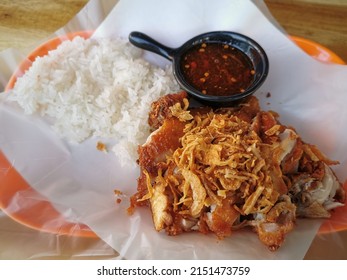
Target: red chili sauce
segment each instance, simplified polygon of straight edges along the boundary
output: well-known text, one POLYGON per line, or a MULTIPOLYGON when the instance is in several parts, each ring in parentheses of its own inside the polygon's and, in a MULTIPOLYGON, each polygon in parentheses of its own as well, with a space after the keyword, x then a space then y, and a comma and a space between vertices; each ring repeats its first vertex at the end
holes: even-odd
POLYGON ((186 52, 183 58, 180 66, 183 74, 187 82, 195 88, 204 94, 219 96, 226 96, 244 92, 251 84, 254 78, 255 71, 249 58, 243 53, 241 51, 226 44, 216 43, 203 43, 194 47, 186 52))

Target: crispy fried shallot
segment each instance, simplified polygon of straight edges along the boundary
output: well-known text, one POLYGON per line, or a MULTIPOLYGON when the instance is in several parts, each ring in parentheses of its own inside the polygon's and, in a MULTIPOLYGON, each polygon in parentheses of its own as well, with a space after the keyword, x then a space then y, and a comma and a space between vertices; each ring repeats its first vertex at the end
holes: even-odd
POLYGON ((262 242, 271 250, 277 250, 285 240, 285 235, 294 228, 296 217, 329 217, 329 210, 344 204, 344 192, 336 177, 328 165, 337 163, 326 158, 315 146, 304 143, 294 129, 283 125, 277 119, 279 114, 261 111, 257 99, 253 97, 235 107, 215 109, 204 107, 189 110, 189 103, 186 93, 168 95, 153 103, 149 121, 155 130, 144 145, 139 147, 139 162, 141 174, 138 180, 138 192, 132 197, 130 211, 136 206, 148 205, 151 209, 155 229, 159 231, 165 229, 170 236, 189 231, 199 231, 203 233, 213 232, 220 238, 230 236, 233 230, 245 227, 252 227, 262 242))

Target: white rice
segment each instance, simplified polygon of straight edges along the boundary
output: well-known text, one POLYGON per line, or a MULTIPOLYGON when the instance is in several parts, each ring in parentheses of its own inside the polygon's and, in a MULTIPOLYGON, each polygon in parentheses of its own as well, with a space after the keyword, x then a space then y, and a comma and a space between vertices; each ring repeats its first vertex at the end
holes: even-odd
POLYGON ((149 134, 149 128, 147 121, 150 104, 162 95, 178 90, 178 86, 175 82, 170 69, 162 69, 150 64, 142 58, 142 52, 123 39, 85 39, 77 37, 72 41, 64 41, 56 50, 52 51, 46 56, 37 58, 30 68, 22 77, 18 79, 8 99, 18 103, 24 110, 28 114, 38 113, 53 119, 52 126, 60 136, 70 141, 79 143, 91 137, 98 137, 116 139, 118 143, 112 148, 123 165, 133 165, 137 158, 137 145, 144 143, 149 134))

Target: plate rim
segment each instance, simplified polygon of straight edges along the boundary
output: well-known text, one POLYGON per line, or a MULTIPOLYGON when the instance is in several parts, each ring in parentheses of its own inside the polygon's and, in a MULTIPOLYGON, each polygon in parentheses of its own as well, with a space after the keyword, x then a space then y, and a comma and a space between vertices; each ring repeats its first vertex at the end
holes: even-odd
MULTIPOLYGON (((65 219, 62 214, 58 212, 48 200, 31 187, 7 159, 5 155, 0 150, 0 168, 7 172, 0 172, 0 209, 8 216, 17 222, 35 230, 52 233, 52 234, 67 235, 79 237, 99 238, 87 225, 80 223, 70 222, 65 219), (34 205, 28 210, 11 212, 7 210, 12 196, 18 191, 27 191, 32 192, 36 197, 41 196, 42 200, 34 205), (29 215, 35 211, 40 211, 46 215, 29 215), (16 183, 14 189, 7 184, 16 183), (54 218, 55 223, 46 223, 54 218)), ((42 56, 48 53, 49 50, 53 50, 62 42, 66 40, 72 40, 75 36, 80 36, 86 39, 92 35, 93 31, 87 30, 68 33, 62 36, 55 37, 45 42, 32 51, 22 63, 18 67, 11 77, 5 88, 5 93, 12 89, 17 78, 21 76, 31 65, 37 56, 42 56)), ((311 40, 303 38, 298 36, 288 35, 291 40, 310 56, 322 61, 318 55, 324 52, 325 56, 324 62, 336 64, 346 64, 342 59, 329 49, 311 40)), ((319 230, 319 234, 330 233, 345 230, 347 230, 347 225, 339 227, 331 223, 331 220, 328 220, 321 225, 319 230)), ((347 183, 345 183, 344 188, 347 189, 347 183)), ((342 208, 347 208, 347 204, 342 208)))

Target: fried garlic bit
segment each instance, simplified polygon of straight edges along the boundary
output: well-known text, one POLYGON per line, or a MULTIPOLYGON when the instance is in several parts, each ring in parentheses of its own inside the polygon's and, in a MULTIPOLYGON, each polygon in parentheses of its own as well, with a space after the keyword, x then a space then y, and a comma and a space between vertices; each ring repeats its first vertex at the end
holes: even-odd
POLYGON ((188 100, 185 98, 184 97, 183 102, 184 105, 182 109, 182 107, 180 103, 177 103, 170 107, 169 108, 172 114, 172 116, 176 117, 182 122, 191 120, 194 117, 189 113, 191 112, 187 111, 189 104, 188 100))
POLYGON ((98 141, 96 145, 97 150, 107 153, 107 149, 106 145, 102 142, 98 141))
POLYGON ((235 202, 234 207, 243 215, 268 211, 274 204, 279 196, 274 189, 271 178, 268 173, 265 161, 261 156, 261 141, 256 133, 250 129, 250 125, 237 117, 226 114, 218 114, 212 113, 205 115, 197 115, 192 122, 188 123, 185 128, 185 135, 181 138, 182 147, 176 150, 171 159, 177 167, 177 171, 183 174, 181 185, 190 185, 192 188, 182 188, 181 196, 191 200, 190 209, 201 210, 204 205, 221 204, 223 199, 232 197, 235 202), (190 174, 186 176, 188 169, 190 174))

